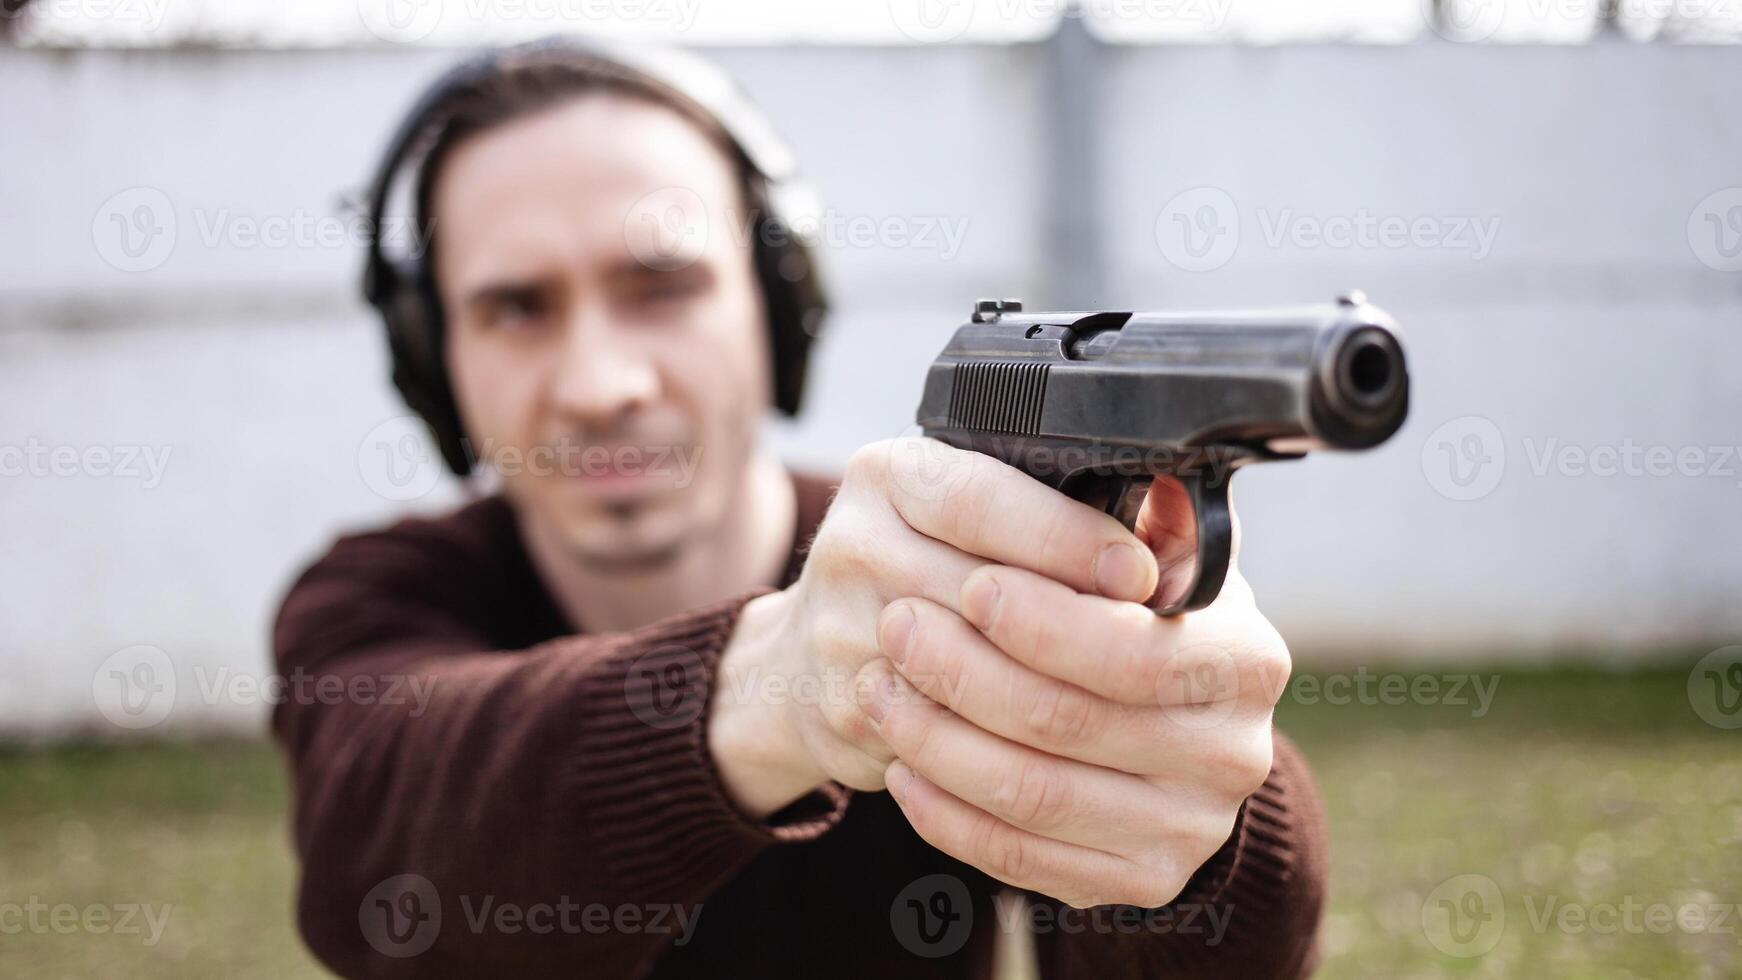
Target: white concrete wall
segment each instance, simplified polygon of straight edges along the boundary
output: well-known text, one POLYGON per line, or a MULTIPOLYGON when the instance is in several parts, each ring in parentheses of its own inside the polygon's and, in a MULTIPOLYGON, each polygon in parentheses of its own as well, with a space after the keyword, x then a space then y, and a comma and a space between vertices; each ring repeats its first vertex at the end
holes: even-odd
MULTIPOLYGON (((1566 49, 1428 44, 1398 47, 1121 48, 1107 54, 1101 143, 1086 158, 1108 266, 1104 296, 1050 296, 1038 58, 1034 48, 726 49, 716 53, 774 114, 840 218, 939 219, 967 229, 960 247, 831 247, 825 257, 838 302, 805 421, 769 433, 789 458, 826 467, 864 443, 907 428, 924 365, 979 294, 1080 307, 1302 302, 1361 285, 1404 322, 1416 393, 1411 422, 1379 452, 1251 470, 1236 481, 1249 546, 1243 561, 1267 608, 1302 655, 1608 652, 1719 645, 1742 635, 1742 461, 1706 449, 1741 440, 1742 272, 1698 237, 1742 201, 1708 196, 1742 184, 1742 136, 1731 103, 1742 49, 1598 45, 1566 49), (1266 241, 1285 211, 1292 227, 1344 217, 1478 219, 1498 230, 1481 259, 1458 247, 1313 247, 1266 241), (1703 476, 1598 476, 1532 467, 1547 444, 1694 448, 1703 476), (1208 202, 1240 229, 1210 271, 1182 270, 1168 210, 1208 202), (1489 458, 1486 495, 1467 501, 1438 445, 1472 440, 1489 458)), ((386 499, 377 427, 404 415, 387 386, 380 338, 355 293, 358 250, 344 242, 280 248, 236 241, 249 227, 335 216, 339 193, 359 186, 391 120, 449 53, 429 50, 0 52, 0 447, 142 448, 169 460, 160 476, 0 476, 0 730, 41 731, 95 722, 115 652, 141 644, 161 650, 179 682, 170 726, 257 726, 265 711, 255 698, 205 695, 209 685, 267 671, 266 627, 289 576, 339 531, 456 499, 446 483, 411 501, 386 499), (125 272, 111 220, 143 203, 175 215, 173 249, 148 271, 125 272)))

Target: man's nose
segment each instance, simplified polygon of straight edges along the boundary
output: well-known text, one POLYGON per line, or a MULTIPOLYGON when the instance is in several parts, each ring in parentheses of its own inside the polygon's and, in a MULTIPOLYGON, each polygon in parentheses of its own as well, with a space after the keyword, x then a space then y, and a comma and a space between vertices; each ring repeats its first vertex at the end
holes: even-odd
POLYGON ((607 425, 626 414, 657 399, 660 389, 659 375, 651 358, 606 318, 595 314, 580 314, 569 324, 554 382, 553 400, 558 410, 582 422, 607 425))

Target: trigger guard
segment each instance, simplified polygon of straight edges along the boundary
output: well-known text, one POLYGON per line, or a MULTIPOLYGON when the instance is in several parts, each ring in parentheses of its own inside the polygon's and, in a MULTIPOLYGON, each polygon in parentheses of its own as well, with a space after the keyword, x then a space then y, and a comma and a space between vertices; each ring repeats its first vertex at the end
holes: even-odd
POLYGON ((1193 578, 1179 602, 1165 608, 1151 607, 1158 615, 1171 616, 1204 608, 1214 601, 1226 579, 1232 556, 1232 520, 1229 508, 1228 479, 1224 476, 1181 475, 1177 477, 1187 493, 1192 507, 1196 528, 1196 559, 1193 578))
MULTIPOLYGON (((1167 607, 1156 607, 1153 595, 1149 605, 1158 615, 1171 616, 1203 608, 1214 601, 1226 579, 1232 556, 1232 525, 1228 494, 1229 474, 1173 474, 1185 490, 1191 503, 1196 531, 1196 558, 1193 578, 1179 602, 1167 607)), ((1077 473, 1059 483, 1059 488, 1076 499, 1105 511, 1133 532, 1153 482, 1153 477, 1083 473, 1077 473)))

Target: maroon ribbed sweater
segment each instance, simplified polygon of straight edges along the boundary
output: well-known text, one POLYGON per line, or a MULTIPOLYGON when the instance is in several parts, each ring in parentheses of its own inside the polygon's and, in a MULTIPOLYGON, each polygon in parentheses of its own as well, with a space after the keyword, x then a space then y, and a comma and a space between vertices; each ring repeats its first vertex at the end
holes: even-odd
MULTIPOLYGON (((747 595, 624 634, 590 635, 559 611, 524 552, 509 505, 493 496, 437 520, 405 520, 384 531, 344 538, 300 577, 284 601, 273 637, 280 672, 317 678, 276 709, 272 726, 289 759, 295 792, 295 843, 302 861, 298 923, 310 948, 344 976, 513 977, 989 977, 1000 884, 921 841, 886 793, 856 793, 832 785, 761 822, 745 818, 725 797, 705 743, 705 707, 719 657, 747 595)), ((1044 977, 1294 977, 1310 971, 1326 876, 1322 811, 1306 764, 1279 734, 1271 778, 1245 805, 1232 837, 1169 908, 1105 908, 1094 919, 1035 894, 1035 943, 1044 977)), ((798 534, 781 587, 796 580, 807 544, 827 507, 833 484, 798 476, 798 534)))

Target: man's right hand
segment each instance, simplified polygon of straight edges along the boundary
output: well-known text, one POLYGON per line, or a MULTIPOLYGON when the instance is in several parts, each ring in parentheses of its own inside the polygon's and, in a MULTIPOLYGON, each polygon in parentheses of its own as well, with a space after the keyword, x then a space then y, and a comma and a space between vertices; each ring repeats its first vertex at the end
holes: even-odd
POLYGON ((815 538, 799 581, 787 590, 755 599, 746 606, 721 662, 708 725, 710 747, 729 795, 750 816, 762 817, 831 779, 861 790, 883 789, 885 770, 894 756, 861 711, 853 686, 865 665, 881 658, 877 627, 886 606, 903 597, 922 597, 959 614, 963 583, 974 570, 992 563, 1026 569, 1081 592, 1141 603, 1156 590, 1159 573, 1151 548, 1107 514, 1071 499, 994 458, 912 437, 871 444, 850 459, 840 490, 815 538))

